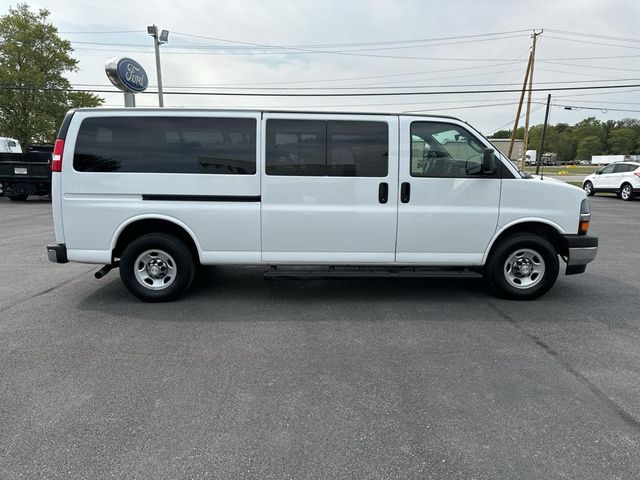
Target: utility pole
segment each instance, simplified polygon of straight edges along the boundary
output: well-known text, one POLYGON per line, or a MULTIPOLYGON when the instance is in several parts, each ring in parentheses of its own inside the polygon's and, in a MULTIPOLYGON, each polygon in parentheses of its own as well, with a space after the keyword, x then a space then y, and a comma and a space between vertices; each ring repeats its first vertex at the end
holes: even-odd
POLYGON ((524 152, 526 152, 526 148, 528 137, 528 127, 533 78, 533 67, 535 59, 536 38, 543 33, 542 29, 539 34, 533 31, 532 36, 532 45, 523 82, 522 88, 517 110, 508 153, 508 157, 511 158, 513 151, 516 133, 519 123, 525 93, 527 90, 527 83, 529 83, 529 92, 527 112, 526 117, 524 151, 520 161, 520 168, 524 170, 524 152))
POLYGON ((533 43, 532 41, 531 60, 531 67, 529 73, 529 84, 527 106, 524 131, 523 154, 520 163, 520 170, 524 171, 525 157, 528 146, 529 128, 530 113, 531 107, 531 102, 533 83, 534 66, 535 60, 536 43, 537 37, 543 32, 537 33, 534 31, 532 35, 533 43))
POLYGON ((527 81, 529 76, 532 60, 531 52, 530 52, 527 66, 523 83, 523 85, 517 110, 514 125, 512 132, 510 144, 509 143, 508 157, 510 160, 512 155, 516 133, 519 123, 520 116, 526 88, 527 81))
POLYGON ((540 149, 540 154, 537 158, 535 175, 539 175, 540 165, 542 162, 542 157, 544 153, 544 148, 547 128, 549 115, 549 111, 551 98, 551 94, 548 94, 547 102, 546 107, 544 124, 543 129, 541 142, 540 149))

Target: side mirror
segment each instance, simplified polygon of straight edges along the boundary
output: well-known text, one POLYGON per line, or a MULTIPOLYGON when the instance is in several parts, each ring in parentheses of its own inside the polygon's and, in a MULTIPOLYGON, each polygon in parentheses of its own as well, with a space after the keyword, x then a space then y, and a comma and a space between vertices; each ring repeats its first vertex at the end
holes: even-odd
POLYGON ((602 171, 600 170, 598 170, 594 173, 597 175, 601 175, 602 173, 602 171))
POLYGON ((488 148, 483 150, 482 167, 482 173, 489 175, 494 174, 497 168, 496 162, 496 158, 494 154, 494 149, 488 148))

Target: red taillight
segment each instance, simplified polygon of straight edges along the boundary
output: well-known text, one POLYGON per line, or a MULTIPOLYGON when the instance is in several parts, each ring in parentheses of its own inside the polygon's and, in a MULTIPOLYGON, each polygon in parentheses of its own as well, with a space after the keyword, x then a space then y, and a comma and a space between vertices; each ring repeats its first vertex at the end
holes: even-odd
POLYGON ((64 140, 58 138, 55 142, 52 156, 51 169, 52 172, 61 172, 62 168, 62 156, 64 148, 64 140))
POLYGON ((640 177, 640 171, 636 171, 635 170, 634 175, 640 177))

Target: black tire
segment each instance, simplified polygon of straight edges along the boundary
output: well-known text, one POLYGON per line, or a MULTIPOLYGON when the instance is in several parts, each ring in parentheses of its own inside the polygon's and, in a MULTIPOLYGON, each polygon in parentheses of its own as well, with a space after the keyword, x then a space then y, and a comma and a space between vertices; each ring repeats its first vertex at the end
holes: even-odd
POLYGON ((180 240, 173 236, 162 233, 151 233, 137 238, 127 245, 122 254, 119 267, 121 279, 130 293, 142 300, 149 302, 161 302, 174 300, 186 291, 192 283, 196 270, 193 256, 187 246, 180 240), (172 270, 175 274, 171 275, 172 270))
POLYGON ((22 202, 27 200, 28 196, 27 194, 16 194, 14 195, 8 195, 8 198, 12 201, 20 201, 22 202))
POLYGON ((625 201, 630 201, 634 200, 634 194, 632 185, 625 183, 620 187, 619 194, 619 198, 620 198, 625 201))
POLYGON ((596 193, 595 192, 593 188, 593 185, 591 181, 586 181, 583 185, 583 189, 587 195, 588 196, 592 196, 596 193))
POLYGON ((502 240, 494 247, 485 266, 484 277, 496 294, 504 298, 520 300, 531 300, 539 297, 546 293, 554 284, 559 272, 559 265, 558 254, 549 241, 539 235, 528 233, 516 233, 502 240), (527 269, 532 270, 527 276, 527 269))

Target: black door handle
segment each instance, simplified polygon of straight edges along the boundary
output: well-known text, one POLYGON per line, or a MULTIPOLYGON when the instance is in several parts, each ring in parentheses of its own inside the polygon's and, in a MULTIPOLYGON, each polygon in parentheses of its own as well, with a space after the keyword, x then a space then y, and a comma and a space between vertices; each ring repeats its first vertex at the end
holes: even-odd
POLYGON ((408 203, 410 200, 410 193, 411 189, 410 187, 410 183, 404 181, 401 185, 401 202, 404 203, 408 203))
POLYGON ((379 203, 383 204, 387 203, 388 199, 388 184, 384 182, 383 182, 379 184, 379 190, 378 195, 379 193, 379 203))

